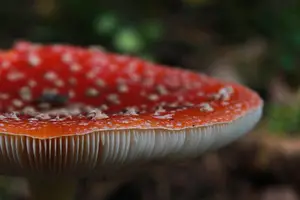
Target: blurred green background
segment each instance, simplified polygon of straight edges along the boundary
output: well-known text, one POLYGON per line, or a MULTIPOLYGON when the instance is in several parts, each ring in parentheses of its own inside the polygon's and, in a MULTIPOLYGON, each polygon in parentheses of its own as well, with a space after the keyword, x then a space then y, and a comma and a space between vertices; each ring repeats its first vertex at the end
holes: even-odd
POLYGON ((261 131, 286 137, 296 137, 300 135, 300 94, 299 90, 300 80, 300 0, 294 0, 225 0, 145 0, 141 1, 133 0, 124 1, 120 0, 101 1, 95 0, 2 0, 0 6, 0 48, 6 49, 11 47, 16 40, 28 40, 33 42, 50 43, 67 43, 86 46, 94 45, 112 51, 134 55, 153 61, 206 73, 223 79, 240 82, 256 90, 264 99, 266 103, 262 127, 257 132, 261 131))

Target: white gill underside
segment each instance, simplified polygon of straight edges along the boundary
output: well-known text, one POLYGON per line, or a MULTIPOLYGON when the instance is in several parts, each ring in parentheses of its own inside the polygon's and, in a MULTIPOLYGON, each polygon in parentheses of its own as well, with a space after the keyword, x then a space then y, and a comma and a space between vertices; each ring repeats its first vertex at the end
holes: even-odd
POLYGON ((238 120, 231 124, 223 124, 205 127, 191 128, 177 131, 163 130, 140 130, 136 129, 130 130, 120 130, 97 132, 79 136, 72 136, 41 140, 25 136, 15 136, 4 134, 0 134, 0 172, 18 175, 35 174, 43 174, 47 175, 52 174, 60 174, 65 173, 85 175, 87 171, 93 171, 101 174, 105 167, 112 166, 118 166, 125 163, 129 164, 136 161, 149 161, 159 159, 167 160, 167 158, 173 159, 200 155, 205 151, 218 148, 234 140, 250 130, 257 122, 261 115, 261 109, 259 109, 238 120))

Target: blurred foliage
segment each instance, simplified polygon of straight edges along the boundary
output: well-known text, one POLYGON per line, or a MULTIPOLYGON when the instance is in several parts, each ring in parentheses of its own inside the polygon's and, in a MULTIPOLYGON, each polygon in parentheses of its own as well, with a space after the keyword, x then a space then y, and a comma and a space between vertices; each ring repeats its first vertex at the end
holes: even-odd
MULTIPOLYGON (((161 22, 157 17, 145 14, 145 12, 139 13, 141 5, 128 2, 125 4, 120 1, 100 2, 94 0, 84 1, 64 0, 64 1, 55 1, 55 9, 53 9, 51 15, 42 15, 38 16, 39 21, 29 34, 28 38, 33 41, 46 42, 64 42, 81 45, 99 44, 110 50, 122 53, 134 54, 151 59, 151 55, 149 49, 154 42, 159 40, 163 33, 163 26, 161 22)), ((50 0, 39 0, 39 3, 47 6, 47 4, 42 2, 50 0)), ((46 10, 41 8, 43 6, 38 6, 39 9, 46 10)))
POLYGON ((268 124, 271 131, 277 134, 284 135, 299 135, 300 125, 300 106, 298 105, 289 105, 271 104, 270 107, 268 114, 268 124))
MULTIPOLYGON (((0 21, 1 25, 0 36, 0 46, 9 47, 15 39, 26 39, 37 42, 55 42, 70 43, 80 45, 99 45, 109 50, 141 56, 149 60, 162 61, 167 64, 182 65, 189 68, 188 64, 182 64, 188 55, 195 55, 194 60, 200 57, 204 60, 208 58, 224 46, 242 44, 252 38, 263 38, 267 43, 267 52, 258 70, 260 85, 249 83, 251 87, 268 94, 268 85, 274 76, 282 76, 290 87, 298 89, 300 82, 300 30, 300 0, 288 0, 284 1, 274 0, 169 0, 156 1, 150 0, 139 1, 135 0, 124 1, 120 0, 101 1, 93 0, 33 0, 29 1, 14 0, 2 2, 0 9, 0 21), (209 39, 205 38, 199 31, 205 35, 209 35, 209 39)), ((278 117, 275 123, 271 123, 273 128, 285 131, 300 131, 298 123, 298 114, 294 114, 295 109, 286 113, 287 108, 282 108, 277 105, 269 107, 271 113, 278 117)), ((201 70, 201 66, 212 62, 212 61, 197 64, 201 70)))

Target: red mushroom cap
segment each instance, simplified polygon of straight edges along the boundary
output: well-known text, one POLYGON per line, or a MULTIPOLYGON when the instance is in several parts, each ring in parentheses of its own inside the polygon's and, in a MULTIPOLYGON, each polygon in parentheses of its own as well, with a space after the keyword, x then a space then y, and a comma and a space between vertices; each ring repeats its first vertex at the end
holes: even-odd
MULTIPOLYGON (((142 137, 143 133, 151 133, 151 136, 143 135, 147 140, 154 139, 149 148, 158 143, 153 134, 166 133, 164 137, 177 133, 177 142, 187 144, 189 139, 186 134, 197 136, 200 143, 203 134, 210 134, 210 142, 206 142, 207 146, 217 143, 226 143, 225 140, 215 138, 227 138, 228 142, 251 129, 260 119, 263 103, 260 97, 254 92, 238 84, 225 82, 194 72, 152 63, 134 57, 105 52, 95 49, 90 49, 68 45, 39 45, 26 42, 19 42, 11 50, 0 53, 0 127, 1 137, 10 136, 14 137, 21 136, 20 143, 24 142, 23 149, 27 138, 42 140, 59 138, 69 136, 77 136, 92 137, 98 141, 97 146, 101 143, 104 150, 108 141, 120 144, 123 136, 128 134, 127 144, 119 149, 130 149, 131 142, 138 141, 138 136, 142 137), (119 134, 112 139, 110 134, 119 134), (107 134, 98 137, 98 133, 107 134)), ((76 147, 76 138, 72 138, 72 141, 76 147)), ((204 144, 200 147, 192 147, 200 150, 204 144)), ((46 147, 41 144, 40 150, 46 147)))

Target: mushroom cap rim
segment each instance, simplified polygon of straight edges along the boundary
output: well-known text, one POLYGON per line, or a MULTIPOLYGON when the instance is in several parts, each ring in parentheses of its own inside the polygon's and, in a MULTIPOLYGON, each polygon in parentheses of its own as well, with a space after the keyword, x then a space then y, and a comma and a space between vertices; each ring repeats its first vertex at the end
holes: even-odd
MULTIPOLYGON (((258 106, 247 111, 243 114, 235 117, 234 119, 224 122, 218 122, 202 124, 200 125, 188 126, 181 128, 175 128, 159 127, 147 128, 135 127, 123 128, 125 127, 120 128, 116 128, 112 129, 112 128, 103 129, 99 128, 83 132, 79 134, 63 134, 58 136, 40 137, 34 136, 29 134, 25 134, 19 133, 17 134, 9 132, 1 132, 0 134, 7 135, 23 137, 27 137, 35 139, 43 140, 59 138, 64 137, 70 137, 87 135, 95 132, 108 131, 132 130, 147 130, 151 129, 156 130, 166 130, 177 131, 190 129, 194 129, 203 127, 203 128, 211 126, 216 126, 221 125, 230 124, 254 112, 258 111, 262 112, 264 104, 264 103, 261 99, 261 104, 258 106)), ((258 117, 261 118, 261 112, 258 117)))

